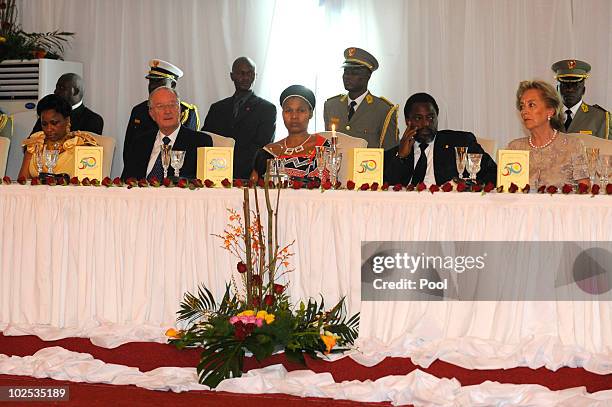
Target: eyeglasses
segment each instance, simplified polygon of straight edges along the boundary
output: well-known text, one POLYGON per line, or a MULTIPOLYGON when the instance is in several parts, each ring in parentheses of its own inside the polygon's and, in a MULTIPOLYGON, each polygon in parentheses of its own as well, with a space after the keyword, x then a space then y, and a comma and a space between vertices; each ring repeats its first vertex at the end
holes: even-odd
POLYGON ((177 103, 172 103, 168 104, 161 104, 153 106, 152 108, 159 111, 172 110, 176 110, 179 108, 179 104, 177 103))

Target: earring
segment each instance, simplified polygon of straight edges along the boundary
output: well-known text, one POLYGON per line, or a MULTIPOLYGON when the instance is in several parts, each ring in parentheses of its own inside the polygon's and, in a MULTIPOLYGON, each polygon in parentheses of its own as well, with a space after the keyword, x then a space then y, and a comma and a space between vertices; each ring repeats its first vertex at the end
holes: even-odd
POLYGON ((547 116, 547 120, 550 121, 551 120, 551 116, 547 116))

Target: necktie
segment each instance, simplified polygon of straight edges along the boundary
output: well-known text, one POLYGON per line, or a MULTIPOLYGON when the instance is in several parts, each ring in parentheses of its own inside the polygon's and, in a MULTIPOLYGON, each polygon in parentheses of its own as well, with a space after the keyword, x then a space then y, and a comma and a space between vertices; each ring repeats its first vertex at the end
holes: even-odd
MULTIPOLYGON (((162 163, 161 154, 161 150, 158 155, 154 165, 151 171, 147 177, 149 179, 153 177, 154 175, 159 181, 163 180, 164 173, 162 163)), ((162 140, 164 145, 168 145, 169 144, 171 140, 168 136, 164 136, 162 140)))
POLYGON ((567 131, 568 131, 572 121, 572 112, 569 108, 565 111, 566 115, 566 120, 564 124, 566 132, 567 131))
POLYGON ((246 100, 246 98, 241 98, 234 101, 233 110, 233 117, 235 118, 239 115, 240 111, 246 100))
POLYGON ((428 143, 420 143, 419 146, 421 150, 420 156, 416 164, 413 175, 412 179, 411 184, 416 185, 424 180, 426 172, 427 166, 427 158, 425 150, 428 146, 428 143))
POLYGON ((355 112, 356 101, 351 101, 349 105, 348 118, 349 122, 350 121, 352 117, 355 112))

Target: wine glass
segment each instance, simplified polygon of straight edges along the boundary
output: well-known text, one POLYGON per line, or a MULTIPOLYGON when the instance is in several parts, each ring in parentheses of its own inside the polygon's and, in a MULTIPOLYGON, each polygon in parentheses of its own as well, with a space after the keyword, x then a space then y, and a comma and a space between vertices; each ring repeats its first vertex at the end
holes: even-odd
POLYGON ((59 156, 59 150, 55 149, 50 150, 45 148, 44 153, 44 159, 47 169, 50 174, 54 174, 54 169, 57 163, 59 156))
POLYGON ((172 146, 168 144, 163 144, 161 147, 161 160, 164 173, 164 178, 168 178, 168 169, 170 165, 171 157, 171 148, 172 146))
POLYGON ((317 175, 321 182, 323 181, 324 174, 324 170, 327 165, 327 157, 326 150, 325 146, 315 146, 316 154, 316 161, 317 175))
POLYGON ((601 155, 599 162, 599 167, 598 171, 600 176, 600 180, 601 186, 606 186, 610 181, 610 174, 612 170, 612 155, 601 155))
POLYGON ((597 175, 599 156, 599 148, 587 147, 586 146, 585 150, 587 161, 587 167, 591 184, 595 184, 597 175))
POLYGON ((44 144, 42 145, 37 146, 36 151, 36 157, 35 155, 37 171, 39 175, 43 172, 43 168, 45 160, 44 156, 45 148, 44 144))
POLYGON ((467 168, 470 175, 470 180, 476 181, 476 177, 478 172, 480 171, 481 165, 482 153, 467 153, 467 168))
POLYGON ((172 168, 173 168, 175 173, 175 177, 180 178, 180 170, 183 166, 186 152, 185 151, 177 150, 172 150, 171 153, 170 159, 172 168))
POLYGON ((334 188, 338 180, 338 177, 339 171, 341 167, 342 161, 342 153, 337 153, 337 154, 331 157, 329 162, 330 172, 330 180, 331 183, 334 188))
POLYGON ((463 174, 466 168, 467 160, 467 147, 463 147, 457 146, 459 147, 455 147, 456 159, 456 163, 458 174, 460 180, 463 180, 463 174))

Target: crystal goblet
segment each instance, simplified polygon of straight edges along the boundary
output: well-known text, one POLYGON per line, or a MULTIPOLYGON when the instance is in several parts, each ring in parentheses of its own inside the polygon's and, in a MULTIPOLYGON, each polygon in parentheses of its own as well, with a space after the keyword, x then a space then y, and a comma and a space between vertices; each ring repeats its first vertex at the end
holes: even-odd
POLYGON ((59 150, 55 149, 50 150, 45 148, 44 153, 44 157, 45 165, 47 169, 50 174, 54 174, 54 169, 57 163, 59 156, 59 150))
POLYGON ((599 164, 598 172, 600 176, 600 182, 601 186, 606 186, 610 181, 610 175, 612 171, 612 155, 601 155, 599 161, 598 166, 599 164))
POLYGON ((39 175, 43 172, 43 168, 45 161, 44 153, 45 151, 45 147, 44 145, 40 145, 36 147, 35 156, 37 171, 39 175))
POLYGON ((180 176, 180 170, 183 166, 186 152, 185 151, 177 150, 172 150, 171 153, 171 165, 174 170, 175 176, 175 177, 179 178, 180 176))
POLYGON ((342 161, 342 153, 336 153, 335 155, 331 156, 329 163, 330 171, 330 180, 331 184, 335 187, 336 183, 337 185, 339 171, 341 167, 342 161))
POLYGON ((479 173, 481 166, 482 153, 467 153, 467 168, 470 175, 470 179, 475 182, 478 171, 479 173))
POLYGON ((467 162, 467 147, 463 147, 460 146, 456 147, 455 146, 456 164, 457 169, 458 173, 459 180, 463 180, 463 175, 466 168, 467 162))
POLYGON ((586 147, 585 150, 587 161, 587 168, 591 184, 595 184, 596 182, 598 166, 599 156, 599 148, 590 147, 586 147))
POLYGON ((161 147, 161 161, 164 173, 164 178, 168 178, 168 169, 170 165, 171 159, 171 151, 172 146, 168 144, 163 144, 161 147))
POLYGON ((328 156, 326 153, 326 146, 315 146, 315 155, 317 172, 317 176, 322 182, 324 175, 324 171, 327 165, 327 160, 328 156))

